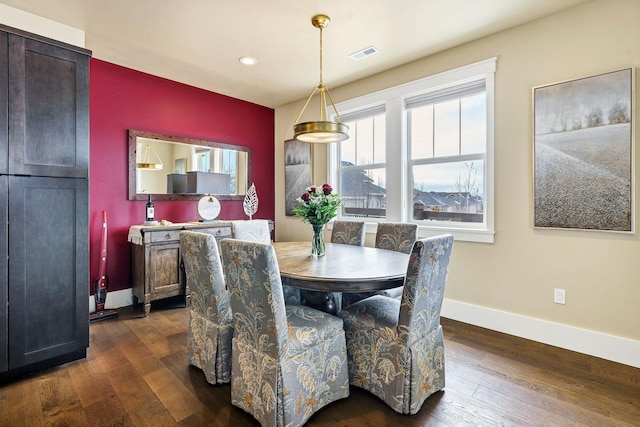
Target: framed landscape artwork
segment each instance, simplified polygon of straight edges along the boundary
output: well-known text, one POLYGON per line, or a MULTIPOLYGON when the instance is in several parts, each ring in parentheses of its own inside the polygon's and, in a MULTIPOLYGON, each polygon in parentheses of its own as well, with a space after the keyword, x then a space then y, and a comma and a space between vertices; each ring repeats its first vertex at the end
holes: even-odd
POLYGON ((298 204, 298 198, 311 186, 312 176, 311 147, 311 143, 302 142, 295 140, 288 140, 284 142, 285 165, 285 214, 288 216, 294 216, 293 208, 298 204))
POLYGON ((632 107, 633 70, 629 68, 599 75, 533 88, 534 112, 534 227, 625 232, 633 232, 633 211, 632 178, 633 174, 632 107))

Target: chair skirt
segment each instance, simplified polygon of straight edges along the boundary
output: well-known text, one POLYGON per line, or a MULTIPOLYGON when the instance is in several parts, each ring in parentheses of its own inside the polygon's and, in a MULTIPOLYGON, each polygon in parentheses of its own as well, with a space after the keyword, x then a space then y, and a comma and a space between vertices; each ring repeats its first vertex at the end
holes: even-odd
POLYGON ((237 337, 233 338, 232 384, 231 399, 233 405, 243 409, 254 416, 263 427, 272 426, 301 426, 317 411, 331 402, 349 396, 349 389, 345 335, 342 329, 342 319, 307 307, 293 306, 287 308, 289 328, 289 349, 280 361, 256 349, 254 342, 245 342, 237 337))
POLYGON ((347 342, 350 384, 367 390, 381 399, 397 412, 405 414, 416 414, 428 396, 444 388, 445 384, 444 361, 444 345, 442 327, 439 326, 425 336, 417 337, 410 343, 406 343, 398 337, 397 324, 400 303, 397 299, 381 296, 373 296, 343 309, 339 314, 343 318, 347 342))
POLYGON ((214 384, 227 383, 231 381, 231 342, 233 335, 233 325, 229 323, 225 325, 219 325, 191 310, 190 315, 190 326, 187 337, 187 350, 189 363, 203 370, 207 382, 214 384))

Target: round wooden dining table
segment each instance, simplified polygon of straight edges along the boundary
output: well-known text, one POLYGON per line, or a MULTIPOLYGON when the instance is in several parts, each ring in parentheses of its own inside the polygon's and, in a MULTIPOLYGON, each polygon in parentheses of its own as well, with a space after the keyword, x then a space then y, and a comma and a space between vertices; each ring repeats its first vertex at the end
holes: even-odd
POLYGON ((283 284, 310 291, 319 292, 312 301, 308 301, 311 305, 329 312, 335 311, 336 302, 332 299, 335 293, 354 292, 366 292, 394 288, 403 285, 410 254, 369 247, 330 243, 326 243, 325 255, 315 258, 311 256, 311 242, 276 242, 273 244, 283 284))

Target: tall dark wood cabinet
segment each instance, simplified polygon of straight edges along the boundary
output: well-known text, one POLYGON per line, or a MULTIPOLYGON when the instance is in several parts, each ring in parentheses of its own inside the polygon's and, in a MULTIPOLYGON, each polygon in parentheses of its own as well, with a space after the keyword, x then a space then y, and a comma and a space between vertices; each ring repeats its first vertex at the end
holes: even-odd
POLYGON ((8 247, 8 230, 5 224, 7 224, 8 208, 6 201, 8 196, 8 179, 6 175, 8 171, 8 61, 2 58, 8 58, 8 34, 0 31, 0 200, 4 201, 0 205, 0 373, 8 371, 8 269, 7 261, 8 247))
MULTIPOLYGON (((0 373, 6 372, 8 368, 8 331, 9 327, 8 322, 8 262, 0 262, 0 373)), ((0 224, 7 224, 8 211, 6 201, 8 198, 8 176, 0 176, 0 198, 3 202, 0 206, 0 224)), ((8 260, 8 228, 5 226, 0 226, 0 260, 8 260)))
POLYGON ((89 343, 88 301, 89 296, 88 211, 89 114, 89 65, 90 51, 0 25, 0 234, 2 245, 0 249, 0 380, 21 375, 84 357, 89 343))

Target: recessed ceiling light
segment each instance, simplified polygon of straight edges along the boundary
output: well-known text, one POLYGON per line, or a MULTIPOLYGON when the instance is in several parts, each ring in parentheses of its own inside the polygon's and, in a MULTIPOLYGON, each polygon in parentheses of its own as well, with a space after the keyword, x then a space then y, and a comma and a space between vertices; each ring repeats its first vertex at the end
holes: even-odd
POLYGON ((258 61, 257 60, 256 58, 249 56, 244 56, 240 58, 239 57, 239 62, 244 65, 251 66, 256 65, 258 61))
POLYGON ((353 53, 349 55, 349 57, 355 60, 359 60, 366 57, 374 54, 378 52, 377 48, 373 46, 370 46, 353 53))

